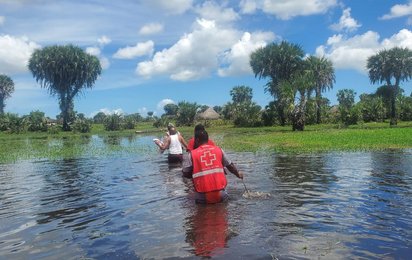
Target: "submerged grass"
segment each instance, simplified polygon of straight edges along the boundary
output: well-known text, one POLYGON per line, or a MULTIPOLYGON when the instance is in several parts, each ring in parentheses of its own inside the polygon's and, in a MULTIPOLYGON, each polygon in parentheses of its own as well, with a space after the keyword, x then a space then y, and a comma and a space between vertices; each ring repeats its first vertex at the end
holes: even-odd
MULTIPOLYGON (((236 128, 231 125, 222 125, 207 128, 211 138, 219 145, 226 150, 255 152, 262 151, 293 153, 305 153, 331 151, 351 151, 397 149, 412 148, 412 122, 402 122, 396 127, 390 128, 388 123, 376 123, 364 124, 342 129, 337 125, 321 125, 307 126, 304 132, 293 132, 290 126, 282 127, 236 128)), ((0 163, 12 162, 20 160, 74 158, 96 156, 98 157, 117 154, 133 154, 140 153, 145 154, 152 153, 156 151, 150 138, 141 142, 145 136, 152 135, 162 137, 165 131, 153 127, 148 123, 138 125, 135 129, 111 132, 106 132, 102 125, 94 125, 90 134, 63 133, 54 134, 42 133, 34 133, 14 134, 0 133, 0 163)), ((193 127, 179 127, 178 129, 187 140, 193 136, 193 127)))

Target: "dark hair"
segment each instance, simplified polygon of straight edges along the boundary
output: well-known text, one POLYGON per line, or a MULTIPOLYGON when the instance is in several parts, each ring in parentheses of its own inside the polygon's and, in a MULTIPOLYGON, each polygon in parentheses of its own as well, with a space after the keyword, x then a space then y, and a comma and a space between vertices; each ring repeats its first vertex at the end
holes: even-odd
POLYGON ((205 130, 205 127, 201 124, 199 124, 195 126, 194 131, 195 133, 199 131, 205 130))
POLYGON ((209 136, 208 138, 208 134, 206 130, 200 130, 195 133, 195 144, 196 142, 198 146, 199 146, 208 142, 209 136))

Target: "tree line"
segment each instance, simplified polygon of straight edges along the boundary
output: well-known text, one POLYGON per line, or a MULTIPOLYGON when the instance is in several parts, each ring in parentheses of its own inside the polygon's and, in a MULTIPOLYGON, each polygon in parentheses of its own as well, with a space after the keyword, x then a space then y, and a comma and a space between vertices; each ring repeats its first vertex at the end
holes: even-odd
MULTIPOLYGON (((331 106, 326 98, 322 97, 322 93, 333 88, 335 81, 335 74, 332 62, 324 57, 306 56, 301 46, 284 41, 278 43, 273 43, 255 50, 250 56, 250 64, 256 78, 267 80, 264 86, 265 92, 272 96, 273 100, 263 109, 253 101, 252 89, 247 86, 236 86, 229 92, 233 100, 222 106, 215 106, 214 109, 221 114, 223 119, 233 121, 234 126, 291 125, 293 130, 303 131, 306 124, 333 123, 341 123, 345 125, 355 124, 361 121, 365 122, 390 120, 390 125, 396 125, 398 119, 411 121, 411 97, 406 95, 400 84, 412 78, 412 50, 396 47, 386 50, 382 50, 367 59, 367 69, 371 83, 384 84, 372 94, 361 94, 359 103, 355 103, 355 91, 349 89, 339 90, 337 96, 339 106, 331 106)), ((95 56, 85 53, 81 48, 71 45, 60 46, 56 45, 35 50, 28 63, 28 67, 36 81, 52 95, 57 97, 61 112, 58 116, 63 131, 75 130, 85 132, 90 131, 90 124, 97 121, 105 125, 106 130, 117 130, 127 128, 133 128, 135 123, 144 118, 139 115, 104 115, 104 120, 85 118, 83 114, 77 114, 74 109, 74 98, 87 88, 92 88, 102 70, 99 60, 95 56)), ((16 114, 4 113, 5 101, 14 92, 14 82, 9 76, 0 74, 0 130, 21 129, 45 129, 44 125, 51 125, 40 111, 33 111, 28 115, 19 118, 16 114), (43 125, 38 127, 28 127, 32 124, 43 125)), ((153 116, 153 112, 149 112, 146 120, 153 120, 156 127, 164 126, 167 121, 175 120, 178 125, 192 125, 198 112, 204 110, 205 106, 181 100, 178 104, 169 104, 164 107, 165 113, 160 117, 153 116)))

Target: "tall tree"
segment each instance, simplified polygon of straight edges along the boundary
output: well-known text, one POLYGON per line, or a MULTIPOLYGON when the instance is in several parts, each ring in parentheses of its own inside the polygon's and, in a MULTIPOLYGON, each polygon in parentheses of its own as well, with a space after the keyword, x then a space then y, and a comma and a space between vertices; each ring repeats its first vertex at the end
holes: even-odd
POLYGON ((73 111, 74 107, 73 100, 75 96, 82 92, 83 88, 92 88, 97 78, 101 73, 101 65, 97 57, 86 53, 81 48, 71 45, 60 46, 55 45, 41 49, 37 49, 30 58, 28 66, 34 77, 41 87, 46 88, 52 96, 57 96, 59 100, 59 105, 62 113, 63 123, 63 130, 70 131, 70 115, 73 111))
POLYGON ((327 90, 332 89, 335 81, 335 75, 333 65, 331 61, 324 57, 311 56, 306 59, 310 69, 313 73, 314 81, 315 86, 314 87, 316 98, 316 123, 319 124, 321 123, 321 109, 322 97, 321 93, 327 90))
POLYGON ((12 79, 8 76, 3 74, 0 74, 0 115, 4 114, 5 100, 5 99, 9 98, 14 91, 14 83, 12 79))
POLYGON ((305 116, 307 100, 309 94, 313 87, 315 83, 314 74, 310 67, 309 62, 305 59, 304 65, 301 70, 297 71, 289 80, 282 81, 279 85, 281 87, 285 97, 287 97, 289 105, 288 109, 288 113, 290 117, 292 124, 292 129, 294 130, 303 131, 305 126, 306 119, 305 116), (296 98, 297 94, 299 96, 296 98))
POLYGON ((394 48, 387 50, 382 50, 367 59, 367 67, 371 83, 386 83, 386 85, 392 88, 391 103, 391 118, 390 125, 397 125, 396 102, 396 98, 398 94, 399 86, 400 82, 407 81, 412 78, 412 51, 407 48, 394 47, 394 48))
POLYGON ((287 41, 282 41, 280 44, 274 43, 258 49, 251 54, 250 59, 250 64, 255 75, 255 77, 262 78, 270 78, 269 82, 266 84, 265 91, 269 92, 274 98, 276 104, 281 125, 285 125, 286 121, 286 112, 285 110, 289 104, 284 100, 287 99, 283 94, 280 84, 282 82, 289 81, 297 71, 302 69, 304 53, 303 49, 299 45, 286 42, 287 41))
POLYGON ((232 97, 232 101, 235 103, 251 102, 253 95, 252 89, 250 87, 246 86, 236 86, 231 89, 230 94, 232 97))
POLYGON ((184 101, 182 101, 178 103, 178 111, 177 115, 176 122, 179 126, 185 125, 186 126, 190 126, 193 124, 197 112, 200 107, 197 103, 193 103, 184 101))

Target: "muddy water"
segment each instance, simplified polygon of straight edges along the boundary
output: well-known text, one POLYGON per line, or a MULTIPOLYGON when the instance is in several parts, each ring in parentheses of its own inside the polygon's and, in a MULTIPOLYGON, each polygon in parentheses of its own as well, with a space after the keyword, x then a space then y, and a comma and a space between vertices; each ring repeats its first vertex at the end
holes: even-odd
MULTIPOLYGON (((190 180, 182 178, 179 165, 167 165, 165 155, 159 154, 151 141, 153 137, 147 136, 132 140, 117 140, 116 146, 142 146, 131 153, 103 153, 97 156, 86 155, 76 159, 34 160, 20 160, 14 163, 0 164, 0 259, 136 259, 193 258, 208 256, 220 259, 316 259, 351 259, 356 258, 379 259, 408 259, 412 253, 412 150, 398 151, 293 155, 262 153, 236 153, 227 151, 229 156, 245 174, 244 184, 249 191, 271 195, 260 197, 244 197, 245 188, 242 182, 232 175, 228 175, 230 201, 226 203, 208 206, 196 205, 193 201, 193 188, 190 180)), ((90 142, 98 142, 100 149, 105 149, 105 144, 95 138, 90 142)))

